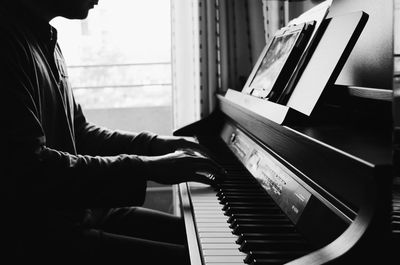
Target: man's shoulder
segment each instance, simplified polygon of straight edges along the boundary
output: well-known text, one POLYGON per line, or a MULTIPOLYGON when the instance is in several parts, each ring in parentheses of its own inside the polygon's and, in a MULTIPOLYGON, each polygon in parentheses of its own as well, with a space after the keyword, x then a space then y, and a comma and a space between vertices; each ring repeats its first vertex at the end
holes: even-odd
POLYGON ((17 21, 15 17, 11 14, 10 14, 8 10, 3 7, 0 6, 0 29, 3 31, 14 31, 16 28, 16 23, 17 21))
POLYGON ((28 44, 28 40, 24 31, 13 18, 11 18, 0 9, 0 56, 4 58, 4 56, 8 57, 17 54, 21 55, 27 52, 29 46, 28 44))
POLYGON ((0 40, 1 40, 0 44, 9 41, 15 41, 21 38, 22 36, 21 31, 17 24, 11 19, 7 15, 3 14, 1 10, 0 11, 0 40))

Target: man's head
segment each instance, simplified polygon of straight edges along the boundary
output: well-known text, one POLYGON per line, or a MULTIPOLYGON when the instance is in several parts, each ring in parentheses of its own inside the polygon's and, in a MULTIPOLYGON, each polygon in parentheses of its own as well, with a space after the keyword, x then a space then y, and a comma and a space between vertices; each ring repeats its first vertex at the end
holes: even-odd
POLYGON ((52 19, 59 16, 71 19, 85 19, 88 15, 89 10, 93 8, 97 5, 99 0, 38 0, 34 1, 30 0, 19 0, 19 1, 33 10, 39 15, 48 20, 52 19))

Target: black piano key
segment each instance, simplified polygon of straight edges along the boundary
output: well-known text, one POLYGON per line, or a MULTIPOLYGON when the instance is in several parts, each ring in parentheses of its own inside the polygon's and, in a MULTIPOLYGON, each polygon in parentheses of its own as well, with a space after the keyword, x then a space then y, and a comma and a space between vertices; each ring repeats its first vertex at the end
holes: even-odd
POLYGON ((247 264, 251 265, 281 265, 288 262, 289 260, 277 258, 270 258, 266 259, 254 260, 254 261, 247 264))
POLYGON ((254 232, 263 233, 277 233, 294 232, 294 226, 290 224, 291 225, 285 224, 245 224, 241 225, 237 225, 233 230, 232 233, 236 235, 238 235, 248 233, 256 233, 254 232))
POLYGON ((262 189, 250 190, 241 190, 237 191, 225 190, 222 189, 217 191, 217 196, 235 197, 239 197, 239 196, 243 197, 247 196, 251 197, 257 197, 255 196, 263 197, 266 199, 270 199, 270 197, 268 196, 266 191, 262 189))
POLYGON ((265 262, 272 259, 274 260, 278 259, 285 260, 284 262, 292 260, 304 255, 308 252, 295 250, 293 251, 273 251, 269 250, 271 251, 250 251, 247 255, 244 261, 247 264, 251 264, 257 262, 259 262, 263 260, 265 262))
POLYGON ((291 223, 287 218, 277 219, 272 219, 266 218, 268 219, 262 218, 264 219, 237 219, 232 222, 232 223, 228 226, 233 229, 237 227, 238 225, 253 224, 291 224, 291 223))
POLYGON ((228 209, 228 208, 243 207, 263 206, 267 207, 276 208, 276 205, 271 202, 266 201, 257 201, 253 202, 229 202, 225 203, 223 209, 224 211, 228 209))
POLYGON ((216 194, 217 197, 221 198, 228 197, 226 198, 235 197, 240 197, 238 196, 245 197, 252 197, 265 196, 266 199, 268 199, 271 197, 268 197, 266 192, 264 190, 260 190, 234 191, 230 191, 218 190, 216 194))
POLYGON ((273 200, 268 198, 267 199, 265 195, 263 196, 261 196, 257 194, 255 195, 245 195, 239 196, 241 195, 235 196, 224 196, 219 200, 223 203, 232 202, 230 203, 237 202, 242 202, 244 203, 249 202, 262 201, 269 202, 273 203, 273 200))
POLYGON ((245 252, 253 251, 258 250, 270 250, 291 251, 295 250, 300 251, 304 251, 308 249, 310 247, 302 240, 244 240, 241 245, 239 249, 240 251, 245 252))
POLYGON ((266 193, 265 191, 260 188, 244 189, 243 190, 238 188, 234 189, 218 189, 217 192, 216 196, 224 196, 222 195, 230 196, 247 195, 256 194, 261 195, 265 195, 266 193))
POLYGON ((229 176, 225 178, 224 179, 220 184, 220 185, 227 184, 240 184, 242 183, 250 185, 258 185, 258 183, 254 178, 240 177, 233 177, 229 176))
POLYGON ((229 178, 219 183, 219 187, 223 189, 235 189, 240 188, 240 185, 243 185, 243 187, 247 187, 246 186, 254 188, 261 188, 258 182, 254 181, 249 180, 251 179, 245 178, 235 178, 231 179, 229 178))
POLYGON ((249 207, 227 207, 227 209, 225 211, 225 215, 227 215, 229 216, 233 214, 237 214, 256 213, 270 213, 272 214, 277 213, 281 213, 281 211, 280 209, 275 207, 261 206, 253 206, 249 207))
POLYGON ((241 192, 239 193, 244 193, 244 192, 252 194, 254 192, 260 192, 265 193, 265 191, 260 187, 255 186, 251 185, 252 186, 236 187, 231 187, 220 189, 218 192, 229 194, 234 193, 241 192))
MULTIPOLYGON (((232 223, 236 221, 244 220, 249 221, 249 220, 253 220, 257 221, 262 219, 267 221, 270 220, 276 220, 289 221, 289 223, 291 223, 285 215, 277 209, 273 207, 265 207, 265 212, 257 213, 235 213, 231 214, 227 220, 228 223, 232 223)), ((263 208, 261 207, 256 207, 259 208, 263 208)), ((278 221, 274 221, 272 222, 276 222, 278 221)))
POLYGON ((255 232, 257 233, 243 233, 239 235, 238 234, 238 239, 236 241, 237 244, 240 245, 242 244, 244 240, 301 240, 302 238, 300 234, 294 232, 286 233, 259 233, 255 232))
POLYGON ((282 212, 279 212, 275 213, 263 213, 255 214, 257 213, 238 214, 231 214, 226 222, 231 223, 236 220, 245 219, 262 219, 266 218, 271 219, 276 219, 287 218, 282 212))
POLYGON ((260 189, 254 184, 250 183, 244 184, 246 183, 222 183, 218 185, 219 188, 224 190, 227 189, 233 189, 233 188, 242 190, 251 189, 260 189))

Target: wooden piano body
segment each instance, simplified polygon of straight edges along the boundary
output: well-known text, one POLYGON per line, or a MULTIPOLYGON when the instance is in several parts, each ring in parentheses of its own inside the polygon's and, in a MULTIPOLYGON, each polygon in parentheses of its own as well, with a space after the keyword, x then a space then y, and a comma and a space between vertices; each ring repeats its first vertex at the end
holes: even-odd
MULTIPOLYGON (((383 261, 387 263, 391 253, 390 228, 393 164, 392 120, 391 89, 372 89, 348 85, 349 76, 358 81, 354 75, 338 76, 342 83, 331 84, 324 93, 311 117, 298 119, 289 117, 281 125, 221 95, 217 95, 217 106, 212 115, 176 131, 174 135, 193 136, 213 153, 216 160, 228 168, 228 176, 219 188, 214 189, 208 186, 191 183, 180 184, 179 191, 182 214, 185 221, 191 264, 297 264, 377 264, 383 261)), ((333 12, 346 8, 345 1, 339 1, 333 12)), ((353 66, 346 65, 345 70, 359 67, 352 60, 353 66)), ((367 77, 360 81, 364 86, 369 82, 367 77)), ((368 65, 372 71, 380 67, 368 65)))

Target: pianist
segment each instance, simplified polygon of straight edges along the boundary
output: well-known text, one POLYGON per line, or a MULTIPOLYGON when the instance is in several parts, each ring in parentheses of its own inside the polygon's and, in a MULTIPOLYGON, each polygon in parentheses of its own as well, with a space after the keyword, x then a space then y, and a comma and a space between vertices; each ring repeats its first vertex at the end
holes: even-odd
POLYGON ((2 0, 0 4, 0 110, 2 149, 0 162, 2 195, 2 221, 3 261, 8 256, 11 264, 25 264, 37 261, 41 264, 80 264, 84 262, 92 264, 103 262, 118 264, 123 261, 150 264, 163 264, 168 261, 177 264, 186 264, 185 238, 183 224, 179 218, 140 207, 144 201, 147 181, 152 180, 164 184, 174 184, 187 181, 195 181, 213 184, 216 180, 208 176, 221 174, 222 169, 210 159, 192 150, 204 151, 197 144, 177 138, 160 136, 146 132, 136 134, 106 130, 87 122, 79 104, 74 99, 61 51, 57 43, 57 32, 48 22, 55 17, 61 16, 71 19, 85 19, 98 0, 2 0), (198 174, 205 171, 210 174, 198 174))

